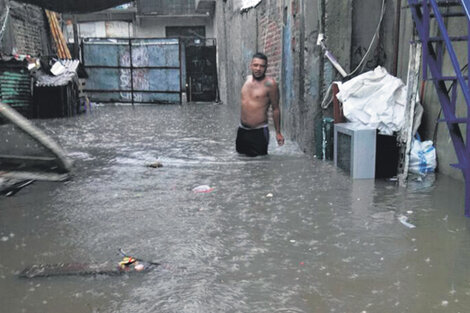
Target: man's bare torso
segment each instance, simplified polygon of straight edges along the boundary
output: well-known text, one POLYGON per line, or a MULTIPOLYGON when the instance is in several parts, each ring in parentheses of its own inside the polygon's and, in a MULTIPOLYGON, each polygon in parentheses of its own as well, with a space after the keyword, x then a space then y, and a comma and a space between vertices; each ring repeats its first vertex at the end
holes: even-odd
POLYGON ((255 128, 267 124, 268 120, 268 110, 270 103, 270 92, 272 92, 273 84, 272 78, 266 77, 262 80, 259 81, 255 79, 250 75, 245 82, 241 91, 241 121, 243 125, 255 128))

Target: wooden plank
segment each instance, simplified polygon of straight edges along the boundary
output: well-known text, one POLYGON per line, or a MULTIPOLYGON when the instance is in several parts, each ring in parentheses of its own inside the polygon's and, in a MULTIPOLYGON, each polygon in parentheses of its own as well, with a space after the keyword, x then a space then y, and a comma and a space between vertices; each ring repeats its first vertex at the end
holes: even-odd
POLYGON ((69 178, 69 174, 46 173, 44 172, 35 172, 13 171, 7 171, 9 172, 4 171, 0 171, 0 177, 1 177, 20 180, 27 180, 50 181, 64 181, 68 179, 69 178))
POLYGON ((0 189, 0 194, 7 196, 13 196, 23 188, 33 183, 35 181, 33 180, 28 180, 24 181, 21 181, 8 186, 6 188, 0 189))
POLYGON ((28 156, 12 155, 0 155, 0 161, 3 159, 8 160, 12 160, 31 161, 54 161, 57 159, 53 157, 32 156, 28 156))
POLYGON ((133 265, 122 267, 119 264, 107 262, 105 263, 98 264, 80 263, 66 263, 33 265, 25 268, 19 275, 20 278, 37 278, 42 277, 65 276, 90 276, 103 275, 114 276, 126 273, 138 273, 147 272, 158 267, 158 263, 139 262, 135 264, 144 264, 143 269, 137 270, 133 265))
POLYGON ((405 124, 402 131, 399 134, 397 140, 401 143, 400 156, 398 175, 399 185, 402 186, 406 186, 409 164, 409 157, 411 146, 415 107, 418 100, 419 75, 420 71, 421 62, 422 46, 421 42, 415 41, 410 44, 409 61, 407 79, 407 98, 405 112, 405 124))

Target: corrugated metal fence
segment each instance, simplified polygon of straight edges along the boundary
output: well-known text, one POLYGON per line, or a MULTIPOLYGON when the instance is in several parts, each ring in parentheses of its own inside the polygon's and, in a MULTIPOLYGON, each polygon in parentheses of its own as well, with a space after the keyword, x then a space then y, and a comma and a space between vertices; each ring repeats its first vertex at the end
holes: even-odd
POLYGON ((13 60, 9 62, 0 62, 0 100, 4 103, 9 105, 27 117, 31 117, 31 107, 32 103, 31 90, 31 77, 24 63, 13 60))
POLYGON ((182 80, 180 43, 178 39, 159 38, 155 39, 123 39, 87 38, 83 40, 82 49, 83 62, 89 76, 85 89, 91 101, 98 102, 157 103, 181 103, 181 84, 182 80))

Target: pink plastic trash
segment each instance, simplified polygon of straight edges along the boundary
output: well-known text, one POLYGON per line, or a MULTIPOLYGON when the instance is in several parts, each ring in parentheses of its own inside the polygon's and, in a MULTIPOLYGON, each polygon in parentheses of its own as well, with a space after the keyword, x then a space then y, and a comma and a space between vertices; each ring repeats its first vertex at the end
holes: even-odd
POLYGON ((198 193, 206 193, 210 192, 214 190, 214 188, 207 185, 202 185, 198 186, 192 189, 193 192, 198 193))

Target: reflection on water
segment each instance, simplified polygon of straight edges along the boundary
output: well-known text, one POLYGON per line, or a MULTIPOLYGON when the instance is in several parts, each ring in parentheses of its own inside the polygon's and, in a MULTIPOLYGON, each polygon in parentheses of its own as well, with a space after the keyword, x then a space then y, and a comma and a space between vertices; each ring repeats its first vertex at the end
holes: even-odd
POLYGON ((269 156, 249 158, 236 155, 234 144, 238 117, 228 107, 208 104, 195 106, 100 107, 91 114, 69 119, 35 121, 63 145, 75 161, 74 175, 71 181, 64 183, 34 183, 13 197, 0 199, 0 300, 3 310, 10 312, 272 312, 466 312, 470 302, 468 263, 470 247, 468 221, 463 214, 463 184, 440 176, 434 183, 413 181, 408 189, 398 188, 394 182, 351 179, 328 162, 323 162, 303 155, 292 142, 277 148, 272 137, 269 156), (126 275, 118 277, 61 277, 27 280, 17 278, 18 271, 31 264, 69 262, 98 263, 106 261, 119 261, 118 247, 145 259, 163 262, 168 266, 144 275, 126 275), (209 193, 193 193, 192 188, 207 184, 215 189, 209 193), (397 220, 402 214, 417 228, 409 229, 397 220), (164 165, 160 168, 145 167, 156 160, 164 165))

